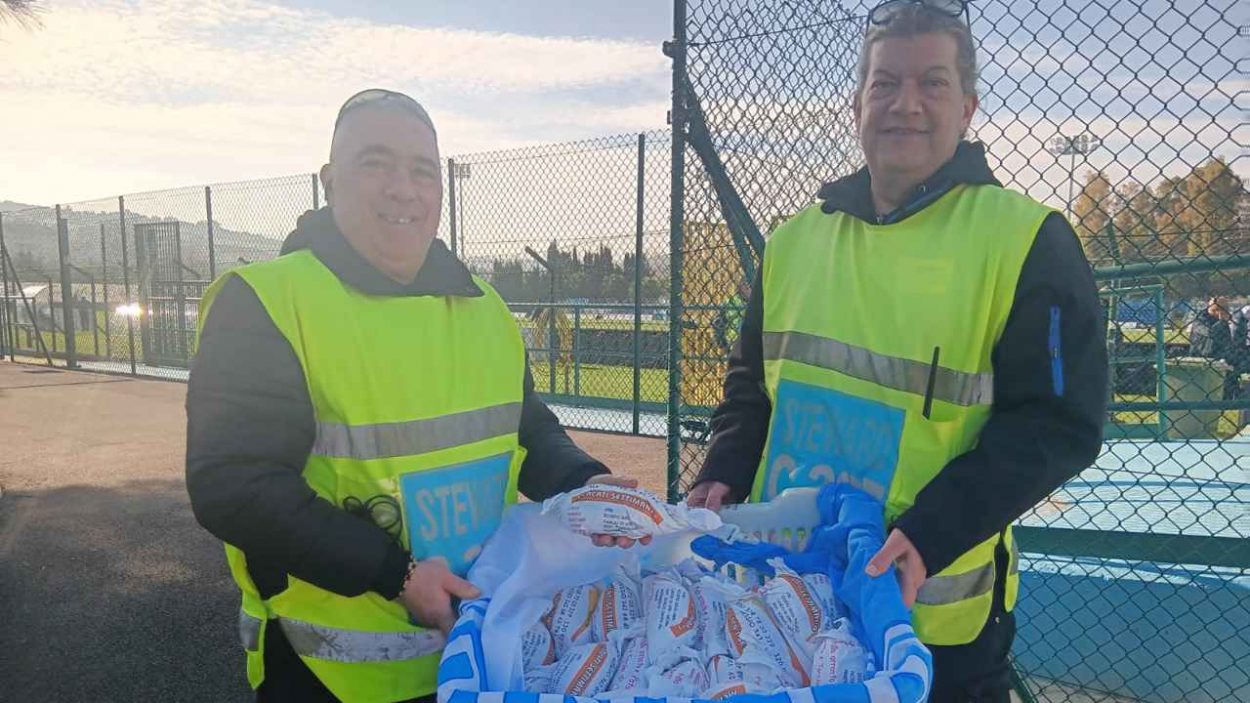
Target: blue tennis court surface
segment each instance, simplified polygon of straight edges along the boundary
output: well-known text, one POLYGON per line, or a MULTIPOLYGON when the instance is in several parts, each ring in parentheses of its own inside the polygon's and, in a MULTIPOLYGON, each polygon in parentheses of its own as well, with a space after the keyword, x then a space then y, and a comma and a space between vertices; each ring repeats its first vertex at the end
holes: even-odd
MULTIPOLYGON (((1107 691, 1151 701, 1250 701, 1250 578, 1245 567, 1236 568, 1092 558, 1056 557, 1025 553, 1022 560, 1022 599, 1017 612, 1021 629, 1015 648, 1017 663, 1025 672, 1088 689, 1107 691)), ((1109 443, 1095 466, 1064 486, 1055 497, 1021 522, 1026 525, 1105 530, 1135 533, 1250 538, 1250 440, 1238 439, 1223 442, 1205 441, 1166 443, 1120 441, 1109 443)))

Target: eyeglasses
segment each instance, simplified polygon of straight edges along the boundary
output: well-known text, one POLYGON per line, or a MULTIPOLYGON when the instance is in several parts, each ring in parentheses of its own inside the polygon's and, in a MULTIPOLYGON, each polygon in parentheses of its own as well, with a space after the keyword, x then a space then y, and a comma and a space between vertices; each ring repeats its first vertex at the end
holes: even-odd
POLYGON ((910 5, 920 5, 941 14, 956 18, 961 14, 965 14, 965 20, 970 23, 967 6, 971 0, 886 0, 871 9, 868 14, 868 20, 869 26, 878 26, 885 25, 892 21, 899 12, 910 5))
POLYGON ((418 118, 432 130, 436 131, 433 124, 432 120, 422 105, 408 95, 384 89, 375 88, 361 91, 347 99, 338 112, 334 126, 336 131, 345 116, 353 110, 366 105, 381 104, 393 105, 406 111, 418 118))

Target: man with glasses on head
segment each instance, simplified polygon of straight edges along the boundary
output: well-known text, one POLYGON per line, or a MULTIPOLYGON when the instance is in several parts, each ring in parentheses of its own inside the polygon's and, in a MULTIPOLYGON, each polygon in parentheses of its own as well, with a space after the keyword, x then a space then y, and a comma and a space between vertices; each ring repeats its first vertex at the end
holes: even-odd
MULTIPOLYGON (((443 197, 435 126, 422 105, 401 93, 369 89, 349 99, 337 114, 329 163, 320 170, 328 207, 303 214, 275 260, 236 268, 215 282, 203 298, 199 346, 188 386, 187 487, 197 520, 226 544, 229 567, 243 594, 239 623, 250 683, 260 701, 394 701, 433 698, 440 650, 456 616, 455 601, 480 595, 463 577, 518 490, 537 500, 593 482, 632 486, 576 447, 535 393, 521 334, 505 302, 435 238, 443 197)), ((600 535, 597 544, 630 546, 633 541, 600 535)))
POLYGON ((957 0, 894 0, 872 9, 862 47, 853 110, 867 167, 821 188, 818 203, 800 212, 770 235, 725 382, 725 399, 715 413, 706 461, 688 500, 714 509, 729 501, 767 501, 786 488, 838 481, 858 486, 882 501, 889 535, 868 569, 869 575, 896 574, 918 634, 933 650, 935 671, 931 701, 1007 701, 1019 563, 1010 524, 1094 460, 1100 451, 1107 378, 1102 313, 1092 274, 1073 230, 1059 212, 1002 186, 989 169, 983 144, 964 140, 978 104, 976 56, 964 3, 957 0))

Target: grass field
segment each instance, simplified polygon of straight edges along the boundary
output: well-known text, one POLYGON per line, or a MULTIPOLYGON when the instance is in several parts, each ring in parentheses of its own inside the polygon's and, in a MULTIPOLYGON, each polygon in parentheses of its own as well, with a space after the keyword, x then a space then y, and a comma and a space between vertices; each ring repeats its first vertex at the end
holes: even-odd
MULTIPOLYGON (((108 357, 119 360, 129 360, 129 337, 125 317, 115 313, 106 314, 99 310, 96 314, 98 331, 76 329, 74 337, 77 355, 84 356, 108 357)), ((49 354, 65 355, 67 335, 60 328, 63 319, 58 315, 56 322, 56 331, 49 329, 46 319, 40 320, 40 334, 49 354)), ((25 350, 36 356, 43 355, 30 325, 16 329, 16 344, 19 349, 25 350)), ((134 323, 135 339, 135 352, 138 362, 143 363, 139 322, 134 323)), ((78 325, 79 319, 75 315, 74 324, 78 325)))
MULTIPOLYGON (((1135 344, 1155 344, 1155 328, 1120 328, 1120 336, 1125 342, 1135 344)), ((1185 330, 1166 326, 1163 331, 1164 341, 1168 345, 1189 345, 1189 340, 1185 330)))
MULTIPOLYGON (((633 401, 633 368, 629 366, 609 366, 582 364, 578 375, 571 364, 566 367, 557 363, 555 371, 555 392, 560 394, 633 401)), ((640 377, 641 402, 662 403, 667 402, 669 375, 667 370, 643 368, 640 377)), ((536 388, 540 392, 550 392, 550 367, 548 363, 531 360, 530 365, 536 388)))
MULTIPOLYGON (((1155 411, 1119 411, 1111 413, 1118 424, 1134 424, 1155 425, 1159 424, 1159 414, 1155 411)), ((1226 439, 1234 436, 1239 433, 1242 427, 1239 422, 1239 410, 1229 410, 1222 413, 1216 432, 1216 439, 1226 439)), ((1116 396, 1116 402, 1155 402, 1155 396, 1121 394, 1116 396)))

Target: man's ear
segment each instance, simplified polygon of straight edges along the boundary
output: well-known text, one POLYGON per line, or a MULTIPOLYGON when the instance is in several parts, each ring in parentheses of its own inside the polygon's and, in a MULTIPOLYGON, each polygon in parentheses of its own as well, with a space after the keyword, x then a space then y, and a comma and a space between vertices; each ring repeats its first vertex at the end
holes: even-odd
POLYGON ((332 204, 333 192, 333 170, 328 162, 320 168, 319 176, 325 195, 325 201, 327 205, 332 204))

